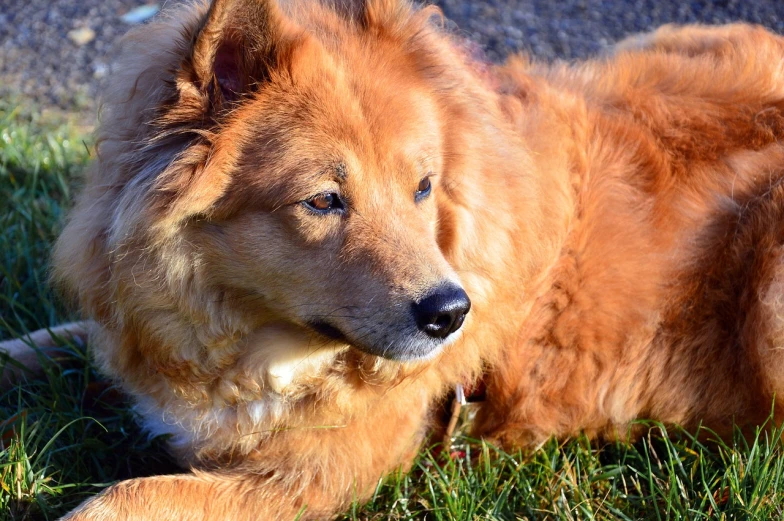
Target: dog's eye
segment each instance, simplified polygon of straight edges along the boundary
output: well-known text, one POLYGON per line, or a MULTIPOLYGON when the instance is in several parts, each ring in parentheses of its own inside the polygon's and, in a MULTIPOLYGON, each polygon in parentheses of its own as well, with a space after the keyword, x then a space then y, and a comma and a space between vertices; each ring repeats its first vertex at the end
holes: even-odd
POLYGON ((429 176, 425 176, 420 182, 415 193, 415 202, 425 198, 430 194, 432 186, 429 176))
POLYGON ((334 210, 340 210, 344 209, 344 204, 340 197, 337 193, 322 193, 304 201, 304 204, 313 210, 321 212, 328 212, 334 210))

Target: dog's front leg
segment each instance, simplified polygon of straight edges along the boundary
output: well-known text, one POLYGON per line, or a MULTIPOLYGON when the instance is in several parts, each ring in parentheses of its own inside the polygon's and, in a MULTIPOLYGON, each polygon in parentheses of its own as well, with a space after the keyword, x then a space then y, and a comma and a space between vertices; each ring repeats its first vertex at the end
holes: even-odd
MULTIPOLYGON (((299 514, 308 511, 307 497, 291 497, 281 485, 267 478, 241 473, 196 473, 189 474, 141 478, 124 481, 114 485, 85 502, 61 521, 209 521, 218 520, 246 521, 267 520, 272 521, 295 520, 299 514)), ((314 515, 303 516, 299 519, 317 519, 330 514, 313 510, 314 515)))
POLYGON ((210 471, 198 471, 188 474, 142 478, 120 482, 86 502, 64 519, 68 521, 135 520, 175 521, 254 520, 277 521, 330 519, 356 501, 367 500, 382 476, 400 467, 407 468, 415 457, 430 423, 428 394, 415 382, 407 382, 380 393, 376 390, 354 393, 356 408, 338 419, 323 411, 313 411, 306 425, 294 426, 280 431, 259 443, 258 447, 239 462, 233 457, 230 469, 210 471))

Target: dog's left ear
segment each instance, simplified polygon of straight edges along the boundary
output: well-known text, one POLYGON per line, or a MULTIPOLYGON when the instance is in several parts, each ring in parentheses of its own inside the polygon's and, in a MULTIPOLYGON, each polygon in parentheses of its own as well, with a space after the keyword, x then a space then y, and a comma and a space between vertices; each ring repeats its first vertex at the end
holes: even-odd
POLYGON ((214 0, 205 14, 184 36, 181 61, 176 76, 176 97, 159 119, 158 124, 180 130, 171 132, 167 129, 146 149, 159 157, 176 152, 166 169, 156 175, 150 209, 167 229, 176 231, 175 224, 198 214, 206 214, 225 191, 229 183, 228 173, 236 159, 236 143, 227 139, 219 145, 203 136, 219 136, 220 132, 212 132, 212 127, 228 114, 233 107, 268 81, 276 68, 281 67, 302 33, 293 21, 286 17, 275 0, 214 0))
POLYGON ((210 101, 213 108, 225 107, 251 91, 268 77, 272 68, 276 66, 282 51, 293 32, 292 24, 284 15, 275 0, 214 0, 193 40, 191 49, 184 68, 190 80, 210 101))

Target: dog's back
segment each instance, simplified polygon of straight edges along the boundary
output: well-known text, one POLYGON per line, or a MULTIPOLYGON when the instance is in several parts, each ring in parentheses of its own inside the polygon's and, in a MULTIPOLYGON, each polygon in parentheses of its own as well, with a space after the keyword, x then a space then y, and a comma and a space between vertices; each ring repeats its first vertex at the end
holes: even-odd
POLYGON ((574 173, 574 213, 562 251, 528 321, 523 326, 520 345, 490 375, 490 395, 500 398, 481 412, 477 430, 508 442, 532 442, 550 434, 571 435, 585 428, 589 432, 625 436, 631 420, 648 417, 692 427, 704 422, 723 433, 731 432, 733 419, 741 425, 757 425, 769 415, 773 398, 784 382, 782 360, 781 245, 784 241, 784 146, 779 142, 784 135, 784 42, 760 27, 741 26, 668 28, 621 43, 613 56, 580 65, 543 67, 515 61, 505 69, 515 102, 509 102, 530 147, 552 154, 556 142, 574 173), (556 130, 544 131, 530 120, 542 119, 556 130))

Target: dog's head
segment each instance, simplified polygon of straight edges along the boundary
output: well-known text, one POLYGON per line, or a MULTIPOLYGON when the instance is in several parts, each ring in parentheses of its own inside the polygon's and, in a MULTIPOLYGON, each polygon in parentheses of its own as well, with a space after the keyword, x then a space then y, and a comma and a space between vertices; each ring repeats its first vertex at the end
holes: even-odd
MULTIPOLYGON (((98 168, 71 227, 91 228, 106 261, 90 261, 102 274, 82 292, 83 304, 100 318, 107 311, 149 316, 155 310, 176 308, 195 324, 207 321, 212 329, 230 329, 227 309, 252 328, 283 322, 374 355, 397 360, 427 359, 456 337, 472 305, 448 257, 456 234, 454 216, 460 204, 449 172, 467 144, 463 131, 464 105, 456 104, 453 90, 460 80, 446 71, 461 68, 464 58, 433 25, 434 12, 413 10, 408 4, 382 0, 343 6, 308 5, 283 9, 271 0, 217 0, 182 24, 179 41, 136 60, 153 60, 140 70, 133 57, 125 59, 136 78, 108 108, 98 168), (141 300, 146 287, 157 291, 154 302, 141 300)), ((63 238, 58 251, 60 270, 74 270, 80 256, 63 238)), ((172 35, 153 28, 136 35, 137 50, 156 45, 172 35)), ((80 274, 66 273, 78 287, 80 274)))
MULTIPOLYGON (((429 109, 407 116, 412 105, 423 105, 422 100, 400 98, 402 113, 397 121, 377 122, 372 130, 364 127, 364 119, 377 117, 346 105, 346 100, 330 99, 326 115, 312 108, 294 117, 297 123, 281 128, 266 126, 266 103, 247 106, 248 119, 237 123, 251 134, 230 185, 220 201, 211 208, 211 217, 191 220, 187 234, 189 242, 200 245, 211 280, 258 309, 259 318, 291 321, 335 340, 344 341, 368 353, 403 360, 428 356, 445 342, 455 337, 470 309, 470 301, 438 245, 439 129, 421 115, 429 109), (328 113, 355 113, 333 128, 328 113), (269 151, 270 140, 279 150, 269 151)), ((281 106, 302 101, 270 97, 270 104, 281 106)), ((302 96, 319 95, 303 90, 302 96)))
POLYGON ((195 40, 188 80, 207 99, 210 110, 221 112, 221 127, 212 149, 231 150, 225 164, 207 164, 225 178, 225 186, 195 220, 189 207, 189 241, 200 245, 213 282, 251 296, 259 303, 259 315, 290 321, 371 354, 402 360, 426 357, 458 333, 471 304, 455 273, 446 260, 438 243, 438 202, 443 161, 444 108, 418 72, 422 64, 411 63, 411 56, 396 41, 369 37, 367 30, 335 19, 341 31, 325 26, 323 16, 299 15, 304 24, 316 18, 318 26, 300 27, 272 3, 253 1, 215 2, 195 40))

